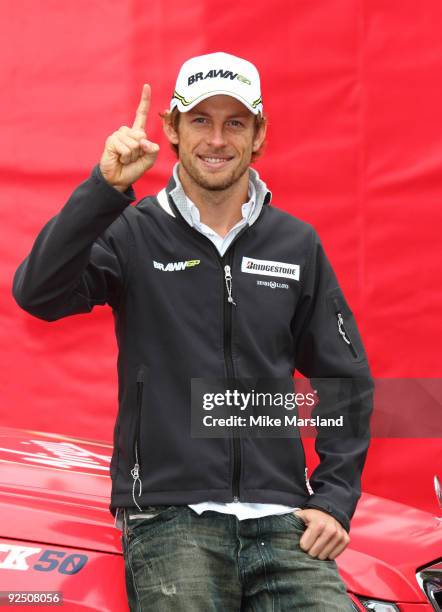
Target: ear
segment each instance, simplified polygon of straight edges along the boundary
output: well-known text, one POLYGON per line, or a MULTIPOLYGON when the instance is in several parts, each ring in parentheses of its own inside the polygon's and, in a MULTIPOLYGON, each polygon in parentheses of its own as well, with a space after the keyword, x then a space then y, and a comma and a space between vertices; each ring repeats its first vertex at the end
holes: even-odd
POLYGON ((261 124, 258 130, 255 134, 252 148, 253 152, 255 152, 259 150, 264 141, 266 136, 267 126, 267 120, 265 119, 261 124))
POLYGON ((174 129, 171 118, 171 112, 165 111, 163 118, 163 130, 168 140, 171 144, 178 145, 179 143, 179 137, 178 132, 174 129))

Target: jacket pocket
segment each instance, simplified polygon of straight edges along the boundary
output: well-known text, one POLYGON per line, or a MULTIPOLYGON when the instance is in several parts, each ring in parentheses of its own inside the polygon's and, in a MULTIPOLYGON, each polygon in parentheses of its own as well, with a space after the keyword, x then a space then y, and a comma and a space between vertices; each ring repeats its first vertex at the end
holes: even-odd
POLYGON ((147 539, 155 534, 173 520, 180 516, 180 509, 186 506, 167 505, 146 506, 146 510, 142 513, 133 513, 128 508, 124 508, 125 515, 124 520, 124 531, 128 547, 132 547, 137 542, 142 541, 144 547, 147 539), (153 508, 154 512, 151 511, 153 508))
POLYGON ((113 442, 113 450, 110 465, 110 473, 112 480, 117 479, 118 466, 119 462, 120 444, 120 434, 121 414, 121 410, 119 409, 116 422, 114 427, 113 442))
POLYGON ((346 301, 340 288, 336 288, 329 292, 327 296, 328 307, 333 316, 335 331, 335 335, 343 351, 352 362, 360 362, 364 360, 366 356, 353 314, 346 301))
POLYGON ((279 515, 281 518, 289 523, 299 530, 304 531, 306 530, 307 526, 305 522, 298 516, 292 511, 290 511, 290 512, 279 515))
POLYGON ((133 467, 131 470, 131 475, 133 479, 132 488, 132 496, 134 503, 140 511, 141 508, 136 499, 136 489, 138 488, 137 496, 140 497, 142 493, 141 464, 140 458, 141 454, 140 435, 142 423, 142 412, 144 388, 147 377, 147 368, 142 364, 137 367, 136 376, 136 394, 135 417, 135 421, 133 439, 133 467))

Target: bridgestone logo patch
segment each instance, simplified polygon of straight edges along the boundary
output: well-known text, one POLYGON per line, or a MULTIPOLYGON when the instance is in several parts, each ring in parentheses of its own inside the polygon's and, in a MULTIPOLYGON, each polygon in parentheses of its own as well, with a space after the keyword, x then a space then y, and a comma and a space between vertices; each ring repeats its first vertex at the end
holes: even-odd
POLYGON ((299 281, 300 271, 300 266, 296 264, 266 260, 255 259, 243 256, 241 266, 241 272, 270 276, 288 278, 299 281))

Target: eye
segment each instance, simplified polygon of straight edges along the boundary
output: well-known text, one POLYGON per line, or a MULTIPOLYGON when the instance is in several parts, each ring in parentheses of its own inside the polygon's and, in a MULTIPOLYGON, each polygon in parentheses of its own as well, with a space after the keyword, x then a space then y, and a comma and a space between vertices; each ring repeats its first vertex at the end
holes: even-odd
POLYGON ((244 127, 244 125, 240 120, 234 119, 232 119, 228 121, 228 124, 233 127, 236 128, 244 127))
POLYGON ((203 117, 195 117, 192 122, 198 124, 205 124, 207 122, 207 118, 203 117))

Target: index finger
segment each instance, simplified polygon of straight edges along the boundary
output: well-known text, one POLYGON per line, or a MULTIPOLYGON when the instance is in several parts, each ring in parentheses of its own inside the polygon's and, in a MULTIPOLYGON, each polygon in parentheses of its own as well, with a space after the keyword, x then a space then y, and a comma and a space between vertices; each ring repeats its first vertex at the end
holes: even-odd
POLYGON ((151 89, 149 84, 146 83, 143 85, 141 97, 136 113, 135 119, 132 128, 144 130, 146 122, 147 116, 150 106, 151 93, 151 89))

